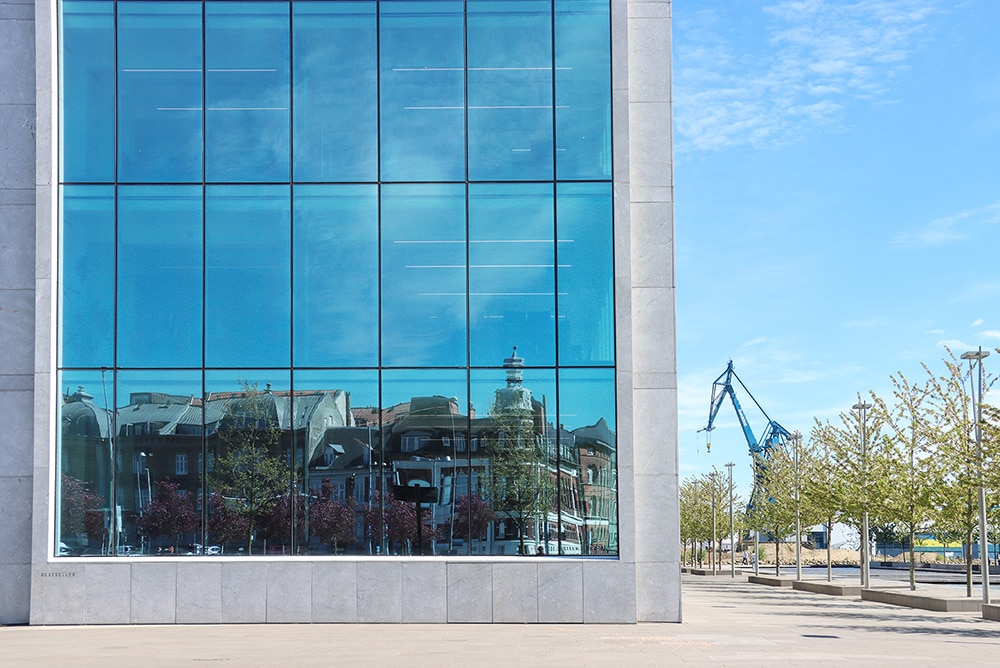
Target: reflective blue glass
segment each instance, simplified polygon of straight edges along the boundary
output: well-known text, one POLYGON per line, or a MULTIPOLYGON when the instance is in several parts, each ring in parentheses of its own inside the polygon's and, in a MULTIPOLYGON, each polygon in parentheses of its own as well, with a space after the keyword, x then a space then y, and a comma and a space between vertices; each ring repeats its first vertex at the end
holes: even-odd
POLYGON ((60 367, 113 367, 115 258, 114 223, 114 189, 110 186, 64 186, 62 192, 60 304, 61 337, 60 342, 60 367))
POLYGON ((293 6, 293 45, 294 173, 296 181, 377 181, 378 136, 377 119, 377 25, 376 2, 295 2, 293 6))
POLYGON ((381 180, 386 181, 457 181, 465 178, 465 156, 463 2, 454 0, 441 1, 381 2, 380 52, 381 180))
POLYGON ((284 555, 299 553, 294 527, 306 519, 300 511, 301 496, 294 484, 293 467, 299 465, 291 448, 293 430, 308 421, 306 417, 293 414, 289 372, 263 369, 232 369, 206 372, 203 398, 207 464, 206 528, 209 544, 219 546, 223 554, 241 555, 262 554, 284 555))
POLYGON ((379 539, 370 536, 363 524, 365 507, 378 502, 379 494, 391 485, 391 469, 381 453, 378 400, 378 374, 376 370, 313 370, 294 372, 294 413, 309 421, 295 433, 295 452, 302 453, 308 465, 305 475, 308 503, 303 509, 309 519, 297 528, 300 542, 313 554, 375 554, 379 539))
POLYGON ((504 2, 492 0, 471 0, 468 4, 468 33, 469 175, 471 180, 510 180, 551 179, 553 173, 551 3, 531 0, 504 2))
POLYGON ((614 369, 560 369, 559 374, 559 400, 560 442, 567 457, 575 457, 580 479, 574 492, 578 496, 584 519, 579 526, 583 554, 598 555, 618 555, 617 484, 617 456, 615 378, 614 369))
POLYGON ((118 240, 117 362, 119 367, 201 367, 202 319, 202 195, 200 186, 122 186, 119 191, 118 240))
POLYGON ((472 184, 469 189, 469 300, 471 357, 473 366, 494 365, 506 357, 514 345, 530 365, 555 365, 555 311, 553 193, 551 184, 472 184))
MULTIPOLYGON (((469 469, 468 454, 461 446, 467 442, 468 426, 467 376, 465 370, 394 370, 384 372, 382 378, 383 411, 392 418, 382 423, 383 455, 394 472, 393 482, 404 487, 434 488, 430 501, 422 504, 425 514, 418 541, 415 518, 409 522, 401 522, 398 512, 383 513, 385 553, 439 554, 468 553, 469 542, 461 536, 461 522, 456 512, 461 508, 455 494, 454 483, 461 476, 467 477, 469 469)), ((406 500, 391 487, 379 505, 390 506, 406 500)))
POLYGON ((97 556, 115 553, 113 542, 118 533, 115 527, 116 514, 112 512, 115 502, 115 457, 113 449, 114 415, 111 409, 114 399, 114 378, 112 372, 92 371, 60 372, 58 384, 60 388, 56 462, 57 470, 55 528, 56 556, 97 556))
POLYGON ((206 84, 206 180, 211 181, 281 182, 289 179, 290 92, 289 87, 289 4, 276 2, 227 2, 206 2, 205 36, 206 84))
POLYGON ((577 520, 578 514, 573 508, 571 494, 564 497, 567 503, 561 504, 563 486, 570 487, 574 472, 570 462, 560 458, 555 407, 556 396, 555 373, 553 369, 524 369, 523 365, 531 360, 521 358, 519 349, 503 360, 504 367, 474 370, 471 375, 471 389, 475 411, 473 423, 473 461, 487 459, 489 466, 480 468, 481 477, 477 486, 496 517, 490 536, 490 554, 579 554, 579 542, 574 531, 567 531, 577 520))
POLYGON ((206 189, 205 362, 207 366, 285 366, 289 365, 290 319, 290 197, 288 188, 276 186, 211 186, 206 189))
POLYGON ((611 109, 610 10, 608 0, 555 0, 556 123, 556 173, 558 179, 607 179, 611 177, 611 109))
POLYGON ((118 103, 118 179, 124 181, 201 182, 202 148, 202 13, 200 4, 188 2, 119 2, 118 7, 118 103))
POLYGON ((116 380, 116 459, 119 465, 116 480, 116 502, 123 522, 117 553, 123 555, 197 555, 205 553, 204 547, 202 488, 204 457, 202 383, 201 371, 119 371, 116 380))
POLYGON ((613 203, 611 183, 559 183, 557 187, 558 276, 559 360, 562 365, 614 365, 614 277, 613 254, 613 203))
POLYGON ((109 182, 114 180, 115 130, 115 66, 114 11, 112 2, 66 0, 62 2, 61 29, 62 52, 61 57, 61 175, 64 182, 109 182))
POLYGON ((294 361, 297 366, 375 366, 378 362, 378 255, 378 199, 376 186, 296 186, 294 193, 294 299, 294 361))
POLYGON ((382 187, 381 264, 381 326, 382 364, 386 366, 452 366, 466 364, 465 194, 463 185, 395 185, 382 187))

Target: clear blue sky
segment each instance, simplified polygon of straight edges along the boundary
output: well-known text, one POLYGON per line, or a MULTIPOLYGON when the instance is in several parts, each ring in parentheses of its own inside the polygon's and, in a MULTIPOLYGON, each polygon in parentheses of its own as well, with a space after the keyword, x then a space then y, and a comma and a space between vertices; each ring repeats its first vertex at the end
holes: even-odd
MULTIPOLYGON (((956 351, 1000 346, 1000 3, 996 0, 674 0, 675 198, 680 470, 682 478, 734 461, 737 484, 745 495, 750 479, 748 450, 730 404, 723 407, 707 454, 705 433, 712 382, 732 358, 738 373, 770 416, 788 428, 808 434, 815 418, 833 420, 870 389, 888 396, 890 373, 919 378, 921 361, 942 372, 946 346, 956 351)), ((747 395, 741 395, 751 425, 758 436, 766 423, 747 395)), ((1000 354, 986 360, 986 371, 1000 372, 1000 354)))

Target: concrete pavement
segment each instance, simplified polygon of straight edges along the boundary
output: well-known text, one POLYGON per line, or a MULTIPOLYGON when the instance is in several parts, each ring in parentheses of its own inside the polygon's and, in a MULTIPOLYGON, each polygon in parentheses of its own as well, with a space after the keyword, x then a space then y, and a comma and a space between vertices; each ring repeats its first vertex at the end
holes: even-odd
POLYGON ((786 668, 793 666, 902 666, 925 665, 1000 666, 1000 625, 972 613, 937 613, 747 583, 745 575, 732 580, 727 576, 704 577, 683 575, 684 620, 681 624, 599 625, 278 625, 67 627, 0 627, 0 666, 183 666, 187 665, 296 666, 366 665, 371 666, 611 666, 763 666, 786 668))

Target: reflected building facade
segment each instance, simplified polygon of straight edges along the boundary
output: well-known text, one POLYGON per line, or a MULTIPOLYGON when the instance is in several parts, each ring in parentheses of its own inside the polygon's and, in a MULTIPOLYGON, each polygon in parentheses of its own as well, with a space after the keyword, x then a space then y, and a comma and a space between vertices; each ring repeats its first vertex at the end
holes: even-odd
POLYGON ((675 500, 652 489, 677 489, 673 411, 643 403, 675 403, 672 314, 669 58, 670 3, 596 0, 205 0, 57 0, 38 9, 38 73, 56 73, 37 98, 41 153, 54 156, 39 178, 35 291, 53 308, 36 313, 34 396, 36 405, 33 477, 30 616, 34 623, 182 621, 629 621, 679 618, 675 500), (80 599, 69 608, 52 605, 62 595, 80 599), (666 82, 648 72, 665 67, 666 82))

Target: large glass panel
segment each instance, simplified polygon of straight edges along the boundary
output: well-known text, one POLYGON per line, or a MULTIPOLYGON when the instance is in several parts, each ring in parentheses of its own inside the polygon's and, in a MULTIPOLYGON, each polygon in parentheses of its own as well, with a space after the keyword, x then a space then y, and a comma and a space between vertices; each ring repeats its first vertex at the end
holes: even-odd
POLYGON ((467 405, 467 379, 465 370, 400 370, 384 372, 382 380, 382 440, 385 463, 395 484, 366 508, 366 523, 369 535, 377 535, 379 525, 383 527, 383 546, 378 552, 389 554, 431 554, 468 553, 471 546, 456 511, 462 509, 455 493, 456 480, 461 476, 468 478, 469 464, 466 450, 468 417, 464 410, 467 405), (418 503, 422 512, 419 527, 416 510, 418 503))
POLYGON ((382 187, 381 273, 382 277, 381 315, 382 361, 384 366, 464 366, 466 362, 465 192, 463 185, 400 185, 382 187))
POLYGON ((61 324, 60 367, 113 367, 115 258, 114 215, 114 188, 110 186, 66 186, 62 190, 60 305, 61 324))
POLYGON ((498 364, 516 346, 520 354, 532 367, 555 364, 555 324, 553 195, 551 184, 491 184, 469 186, 469 257, 471 357, 473 366, 498 364))
POLYGON ((468 69, 469 177, 473 180, 524 180, 551 179, 553 174, 551 6, 549 1, 522 0, 516 3, 490 0, 471 0, 468 4, 468 69))
POLYGON ((206 54, 206 180, 211 181, 275 182, 289 180, 290 91, 289 86, 289 4, 282 2, 227 2, 206 2, 205 50, 206 54))
POLYGON ((113 509, 115 502, 114 473, 115 467, 113 413, 109 408, 113 403, 114 379, 110 372, 82 371, 60 373, 60 392, 58 414, 55 531, 55 555, 60 556, 82 556, 115 554, 118 537, 113 509))
POLYGON ((610 183, 571 184, 561 183, 557 185, 558 234, 559 342, 559 360, 561 365, 612 365, 614 361, 614 308, 613 219, 612 189, 610 183))
POLYGON ((294 358, 296 366, 375 366, 378 362, 378 311, 374 306, 378 301, 378 200, 376 186, 297 186, 294 191, 294 358))
POLYGON ((118 129, 118 177, 120 181, 201 182, 202 164, 202 8, 198 2, 119 2, 118 7, 118 96, 119 106, 118 129))
POLYGON ((392 484, 391 469, 382 454, 377 370, 316 370, 294 372, 296 429, 296 461, 306 461, 304 489, 309 491, 301 508, 304 517, 298 539, 313 554, 374 554, 379 551, 380 538, 369 534, 364 522, 366 508, 380 508, 380 500, 392 484))
POLYGON ((289 365, 290 315, 290 200, 288 188, 275 186, 209 186, 206 193, 206 254, 205 357, 207 366, 285 366, 289 365))
POLYGON ((294 431, 300 423, 293 414, 289 372, 257 369, 206 371, 205 379, 204 409, 207 456, 205 467, 207 484, 206 525, 209 544, 226 554, 296 554, 301 546, 296 543, 294 527, 302 523, 300 486, 295 479, 294 431))
POLYGON ((61 103, 61 180, 68 182, 114 181, 115 101, 115 68, 114 11, 112 2, 64 0, 61 4, 61 103))
POLYGON ((202 321, 202 188, 193 186, 126 186, 119 189, 117 341, 119 367, 197 367, 201 365, 202 321))
POLYGON ((610 369, 562 369, 559 373, 559 398, 560 446, 564 460, 574 460, 579 473, 575 485, 563 484, 561 497, 563 547, 564 553, 577 539, 584 555, 618 555, 616 406, 614 370, 610 369))
MULTIPOLYGON (((566 461, 558 461, 555 446, 555 372, 550 369, 523 369, 525 361, 515 352, 503 360, 504 368, 472 371, 471 394, 475 410, 470 447, 471 462, 474 473, 473 489, 477 491, 483 506, 493 516, 487 531, 485 553, 508 555, 518 554, 531 555, 559 553, 558 508, 560 472, 569 477, 573 474, 566 461)), ((568 544, 562 553, 573 553, 568 544)))
POLYGON ((117 379, 116 459, 118 463, 116 486, 118 512, 122 522, 122 540, 118 547, 119 554, 176 555, 196 555, 206 553, 203 529, 204 508, 202 492, 204 453, 201 371, 134 371, 119 373, 117 379))
POLYGON ((376 2, 295 2, 293 6, 294 154, 295 181, 376 181, 378 165, 377 62, 377 31, 376 2))
POLYGON ((611 134, 610 13, 608 0, 555 0, 556 117, 556 171, 558 179, 607 179, 611 177, 611 134))
POLYGON ((381 79, 381 180, 386 181, 452 181, 465 179, 465 151, 463 3, 455 0, 436 1, 381 1, 380 45, 381 79))

